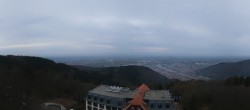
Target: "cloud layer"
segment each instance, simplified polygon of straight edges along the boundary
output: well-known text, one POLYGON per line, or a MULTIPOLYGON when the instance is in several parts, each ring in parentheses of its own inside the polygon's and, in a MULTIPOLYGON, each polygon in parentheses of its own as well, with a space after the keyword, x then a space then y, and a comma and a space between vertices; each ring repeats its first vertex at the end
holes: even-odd
POLYGON ((182 0, 114 0, 35 0, 0 0, 0 54, 15 54, 28 55, 51 56, 71 56, 126 55, 171 56, 175 55, 182 56, 250 56, 250 19, 249 8, 250 1, 246 0, 182 0))

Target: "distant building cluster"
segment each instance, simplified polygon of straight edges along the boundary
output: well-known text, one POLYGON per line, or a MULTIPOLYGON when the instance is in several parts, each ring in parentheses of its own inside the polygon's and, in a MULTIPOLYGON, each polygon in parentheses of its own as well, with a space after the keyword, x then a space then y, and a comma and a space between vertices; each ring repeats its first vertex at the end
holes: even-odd
POLYGON ((143 84, 141 86, 134 90, 130 90, 129 88, 119 87, 113 86, 101 85, 88 92, 88 94, 86 97, 86 110, 174 110, 173 100, 168 90, 150 90, 147 85, 143 84))

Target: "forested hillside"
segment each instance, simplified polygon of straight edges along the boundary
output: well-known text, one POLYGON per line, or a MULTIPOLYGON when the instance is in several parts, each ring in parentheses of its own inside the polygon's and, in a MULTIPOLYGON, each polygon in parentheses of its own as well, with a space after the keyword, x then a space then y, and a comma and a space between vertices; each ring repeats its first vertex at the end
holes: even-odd
POLYGON ((59 63, 43 58, 36 57, 18 56, 0 56, 0 103, 4 105, 2 108, 6 110, 13 110, 17 109, 22 110, 32 110, 36 106, 44 102, 54 100, 52 101, 62 100, 66 102, 67 107, 79 108, 79 109, 83 108, 84 101, 82 102, 87 92, 93 88, 100 84, 115 85, 135 87, 143 83, 151 85, 158 85, 158 83, 165 83, 169 81, 167 78, 152 70, 146 67, 132 66, 101 68, 79 69, 74 67, 59 63))
POLYGON ((87 91, 95 86, 94 84, 78 80, 70 76, 80 71, 64 64, 59 64, 47 59, 35 57, 11 56, 0 56, 0 101, 2 109, 7 110, 31 110, 38 106, 42 103, 50 100, 65 99, 75 101, 80 101, 84 98, 84 94, 88 92, 87 91))
MULTIPOLYGON (((85 71, 92 72, 90 76, 93 75, 94 75, 93 79, 81 79, 84 80, 95 81, 95 83, 106 84, 113 84, 123 86, 132 87, 136 87, 142 83, 144 83, 148 85, 150 85, 162 83, 169 83, 170 81, 168 78, 146 67, 140 66, 126 66, 114 67, 96 68, 87 67, 77 66, 73 66, 85 71)), ((76 74, 76 77, 81 78, 88 78, 86 77, 82 76, 87 74, 76 74)))
MULTIPOLYGON (((186 82, 175 80, 169 81, 169 79, 148 68, 139 66, 125 66, 117 67, 97 68, 77 66, 71 66, 54 62, 45 58, 21 56, 0 56, 0 110, 39 110, 40 105, 45 102, 56 102, 62 104, 68 108, 73 108, 77 110, 84 110, 84 99, 87 92, 93 88, 100 84, 116 85, 132 87, 136 87, 142 83, 145 83, 149 85, 151 89, 168 89, 172 92, 174 96, 181 96, 180 105, 181 110, 249 110, 250 108, 248 99, 250 98, 250 77, 239 77, 229 78, 226 80, 194 81, 184 81, 186 82)), ((246 65, 244 62, 242 65, 246 65)))
POLYGON ((233 78, 230 78, 226 80, 221 80, 213 81, 215 80, 205 81, 188 81, 182 82, 178 81, 173 83, 170 87, 171 91, 174 95, 179 95, 181 96, 180 105, 182 106, 179 106, 180 110, 250 110, 249 100, 250 98, 250 77, 245 78, 241 77, 237 77, 233 78))
POLYGON ((230 77, 241 76, 250 76, 250 60, 247 60, 238 62, 225 63, 221 63, 211 66, 205 68, 197 71, 196 72, 195 74, 208 77, 214 79, 226 79, 230 77))

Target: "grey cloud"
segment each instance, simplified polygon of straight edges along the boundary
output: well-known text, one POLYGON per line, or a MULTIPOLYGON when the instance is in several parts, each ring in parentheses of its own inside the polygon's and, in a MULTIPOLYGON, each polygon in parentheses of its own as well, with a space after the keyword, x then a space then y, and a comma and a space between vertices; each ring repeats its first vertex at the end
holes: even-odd
POLYGON ((21 0, 0 0, 0 54, 20 54, 43 55, 60 55, 64 56, 69 55, 144 55, 193 55, 197 56, 202 55, 208 56, 215 55, 241 55, 245 56, 250 55, 249 49, 250 45, 247 41, 250 41, 250 16, 248 12, 249 8, 249 1, 245 0, 191 0, 178 0, 174 1, 166 0, 159 0, 155 1, 149 0, 98 0, 73 0, 69 1, 53 0, 21 0), (40 45, 45 43, 50 45, 40 45))

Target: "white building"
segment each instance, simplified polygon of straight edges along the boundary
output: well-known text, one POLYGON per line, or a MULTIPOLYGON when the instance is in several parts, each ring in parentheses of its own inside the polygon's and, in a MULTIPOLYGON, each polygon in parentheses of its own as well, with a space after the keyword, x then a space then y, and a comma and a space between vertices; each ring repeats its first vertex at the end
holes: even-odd
POLYGON ((174 110, 173 100, 168 90, 151 90, 144 84, 143 84, 135 90, 131 90, 128 88, 119 87, 102 85, 99 86, 90 91, 89 92, 86 98, 86 110, 174 110))

